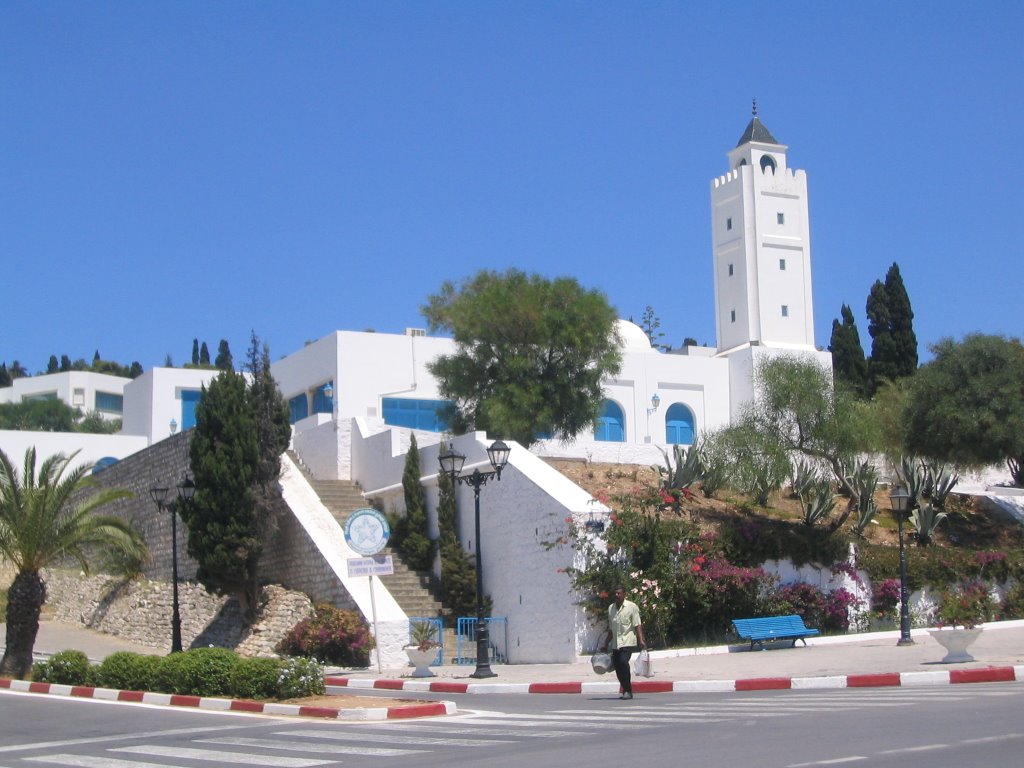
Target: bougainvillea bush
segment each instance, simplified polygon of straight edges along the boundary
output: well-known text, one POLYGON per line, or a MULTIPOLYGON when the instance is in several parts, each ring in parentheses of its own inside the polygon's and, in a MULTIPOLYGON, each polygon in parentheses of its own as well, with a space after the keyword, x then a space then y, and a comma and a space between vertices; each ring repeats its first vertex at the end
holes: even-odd
POLYGON ((290 656, 310 657, 324 663, 350 667, 364 667, 369 665, 370 652, 375 646, 375 642, 366 623, 358 613, 340 609, 327 605, 317 605, 314 615, 301 621, 287 633, 277 647, 277 652, 290 656))

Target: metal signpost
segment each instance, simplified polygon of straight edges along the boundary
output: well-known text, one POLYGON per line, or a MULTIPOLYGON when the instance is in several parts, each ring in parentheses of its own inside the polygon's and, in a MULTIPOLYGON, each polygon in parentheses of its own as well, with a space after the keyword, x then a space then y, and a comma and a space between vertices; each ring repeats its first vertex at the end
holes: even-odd
MULTIPOLYGON (((391 556, 375 556, 385 547, 390 535, 390 527, 384 515, 372 508, 363 508, 352 513, 346 522, 344 530, 345 539, 350 548, 364 557, 347 559, 349 577, 366 575, 369 579, 373 632, 377 638, 377 621, 373 582, 374 575, 389 575, 393 573, 393 564, 391 556)), ((376 649, 378 673, 382 673, 379 642, 376 649)))

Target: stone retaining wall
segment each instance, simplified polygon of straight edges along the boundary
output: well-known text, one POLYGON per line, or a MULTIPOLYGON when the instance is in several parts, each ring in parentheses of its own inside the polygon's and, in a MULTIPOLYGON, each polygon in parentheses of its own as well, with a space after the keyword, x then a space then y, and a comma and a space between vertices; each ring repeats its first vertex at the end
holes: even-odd
MULTIPOLYGON (((153 648, 155 653, 169 652, 172 612, 172 584, 152 581, 128 581, 107 575, 86 576, 78 571, 50 569, 44 573, 48 594, 45 614, 55 620, 81 625, 153 648)), ((199 584, 179 583, 179 610, 182 622, 182 643, 185 648, 209 646, 234 648, 240 655, 274 657, 276 644, 299 621, 312 613, 312 602, 303 594, 275 586, 265 587, 259 619, 248 631, 243 630, 241 612, 236 600, 211 595, 199 584)))

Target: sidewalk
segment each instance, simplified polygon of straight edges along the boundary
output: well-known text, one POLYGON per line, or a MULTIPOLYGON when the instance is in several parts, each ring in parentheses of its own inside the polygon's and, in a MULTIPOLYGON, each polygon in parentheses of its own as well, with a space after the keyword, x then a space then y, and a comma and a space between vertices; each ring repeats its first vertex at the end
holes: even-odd
MULTIPOLYGON (((940 663, 946 651, 923 629, 912 631, 914 645, 897 647, 898 631, 808 639, 808 645, 791 648, 787 642, 765 651, 751 651, 742 646, 652 651, 654 678, 633 680, 636 692, 744 690, 770 688, 833 687, 880 685, 935 685, 952 683, 1014 680, 1024 682, 1024 621, 992 622, 968 650, 977 661, 952 664, 940 663)), ((328 670, 328 684, 342 688, 381 688, 409 691, 432 691, 454 693, 524 692, 541 693, 595 693, 619 690, 613 674, 597 675, 584 657, 578 663, 526 665, 491 664, 495 677, 479 680, 470 677, 476 667, 448 665, 430 667, 436 677, 412 679, 409 669, 328 670)))
MULTIPOLYGON (((654 678, 636 680, 635 690, 651 692, 673 690, 731 690, 757 688, 842 687, 849 685, 933 685, 989 679, 1024 681, 1024 621, 991 622, 969 650, 977 661, 943 665, 944 649, 923 629, 913 631, 914 646, 897 647, 898 631, 809 639, 807 647, 798 643, 794 649, 785 643, 765 651, 749 651, 743 646, 652 651, 654 678)), ((470 677, 476 666, 444 665, 431 667, 434 678, 411 678, 411 667, 378 670, 372 657, 370 668, 355 670, 328 668, 328 681, 332 690, 366 688, 453 693, 566 692, 618 691, 614 676, 594 674, 586 657, 576 663, 507 665, 491 664, 496 677, 479 680, 470 677)), ((35 649, 40 656, 71 648, 84 651, 93 662, 121 649, 143 653, 166 653, 167 648, 149 648, 78 626, 46 621, 41 623, 35 649)), ((0 624, 0 639, 5 628, 0 624)))

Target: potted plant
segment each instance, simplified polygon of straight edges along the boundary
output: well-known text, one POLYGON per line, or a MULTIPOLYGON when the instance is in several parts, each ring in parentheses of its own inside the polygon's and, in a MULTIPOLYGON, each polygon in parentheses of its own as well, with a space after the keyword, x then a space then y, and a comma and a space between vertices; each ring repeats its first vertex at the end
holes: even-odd
POLYGON ((435 675, 429 669, 429 665, 435 662, 440 644, 437 639, 438 626, 433 621, 425 620, 414 620, 409 626, 410 642, 405 648, 408 657, 414 669, 411 677, 426 677, 435 675))
POLYGON ((973 661, 974 657, 967 653, 967 649, 981 633, 983 628, 979 626, 993 617, 995 605, 987 587, 983 582, 975 581, 944 592, 940 595, 937 613, 937 628, 929 630, 929 634, 946 649, 947 654, 941 661, 945 663, 951 663, 973 661))

